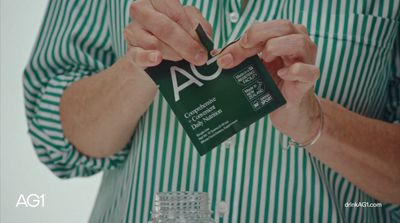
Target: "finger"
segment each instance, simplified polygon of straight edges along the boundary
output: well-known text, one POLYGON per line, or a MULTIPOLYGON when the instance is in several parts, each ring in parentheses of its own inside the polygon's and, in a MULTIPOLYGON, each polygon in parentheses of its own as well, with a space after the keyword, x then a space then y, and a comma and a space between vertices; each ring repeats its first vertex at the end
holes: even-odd
POLYGON ((130 46, 128 50, 126 55, 130 61, 143 68, 145 68, 155 66, 159 64, 162 60, 161 52, 160 52, 156 50, 145 50, 139 47, 130 46))
POLYGON ((250 48, 255 46, 262 42, 266 42, 272 38, 290 34, 296 33, 298 32, 294 25, 288 20, 272 20, 272 21, 253 24, 245 33, 239 42, 245 48, 250 48))
POLYGON ((307 35, 301 34, 291 34, 289 35, 283 36, 270 39, 266 44, 264 49, 262 52, 262 56, 265 62, 269 62, 273 60, 277 57, 287 57, 290 61, 294 62, 298 61, 312 64, 315 62, 316 50, 316 46, 307 35))
POLYGON ((148 7, 142 7, 139 3, 132 3, 130 9, 133 17, 144 29, 148 31, 175 50, 183 58, 192 63, 196 65, 202 65, 207 61, 208 57, 206 50, 201 46, 199 42, 195 41, 183 28, 165 15, 153 10, 148 7))
POLYGON ((304 25, 300 24, 294 24, 295 29, 299 32, 297 33, 301 33, 304 34, 308 36, 308 31, 306 27, 304 25))
POLYGON ((251 48, 244 48, 237 42, 225 48, 219 57, 217 61, 219 67, 226 69, 232 68, 233 67, 239 64, 244 60, 249 57, 257 54, 263 49, 263 45, 261 44, 255 47, 251 48))
POLYGON ((124 33, 124 37, 129 45, 139 47, 148 50, 157 50, 161 52, 163 59, 169 60, 176 61, 182 60, 182 57, 173 49, 142 28, 141 26, 134 22, 130 24, 125 28, 124 33))
POLYGON ((131 22, 124 30, 123 35, 128 44, 134 46, 139 46, 146 49, 147 47, 148 49, 153 48, 151 49, 158 47, 157 45, 156 47, 157 42, 157 38, 145 30, 136 22, 131 22))
POLYGON ((130 16, 133 21, 136 16, 135 17, 136 10, 134 10, 135 8, 139 9, 141 8, 145 8, 154 9, 150 1, 146 0, 137 0, 135 1, 134 1, 130 4, 129 13, 130 16))
POLYGON ((198 23, 186 13, 186 11, 182 5, 179 0, 167 0, 169 1, 161 0, 151 0, 148 2, 150 2, 154 9, 162 14, 166 15, 168 17, 173 21, 181 26, 187 33, 191 35, 192 38, 197 39, 197 35, 195 31, 195 29, 198 23))
MULTIPOLYGON (((184 9, 189 18, 192 19, 194 24, 196 25, 195 28, 197 27, 197 24, 200 24, 204 30, 208 35, 211 39, 212 35, 212 27, 210 23, 206 20, 198 9, 192 6, 185 6, 184 9)), ((197 33, 195 33, 196 38, 198 38, 197 33)))
POLYGON ((285 98, 287 102, 286 106, 289 107, 300 104, 302 101, 304 97, 308 92, 313 90, 313 86, 308 83, 285 81, 282 85, 281 89, 282 93, 285 98))
POLYGON ((320 75, 320 73, 319 68, 314 65, 302 63, 296 63, 292 65, 278 70, 277 75, 282 79, 286 81, 295 81, 303 83, 308 83, 312 85, 317 81, 320 75))

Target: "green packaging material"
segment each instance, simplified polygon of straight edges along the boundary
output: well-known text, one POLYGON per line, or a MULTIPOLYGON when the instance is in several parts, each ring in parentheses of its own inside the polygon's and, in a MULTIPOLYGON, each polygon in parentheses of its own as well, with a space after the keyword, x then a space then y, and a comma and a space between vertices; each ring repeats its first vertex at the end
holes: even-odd
MULTIPOLYGON (((231 69, 220 69, 215 61, 207 65, 197 67, 184 60, 176 62, 165 60, 158 66, 147 68, 146 71, 158 86, 161 93, 168 103, 199 153, 202 156, 240 131, 286 103, 284 98, 257 55, 248 58, 237 66, 231 69)), ((196 30, 202 43, 209 52, 213 49, 213 44, 200 25, 196 30)), ((211 54, 208 59, 212 59, 211 54)))

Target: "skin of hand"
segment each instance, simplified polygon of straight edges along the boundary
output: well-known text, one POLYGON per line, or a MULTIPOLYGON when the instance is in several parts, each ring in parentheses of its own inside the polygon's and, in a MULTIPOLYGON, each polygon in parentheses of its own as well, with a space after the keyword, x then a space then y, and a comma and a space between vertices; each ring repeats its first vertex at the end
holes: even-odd
POLYGON ((239 41, 233 44, 224 50, 217 61, 220 67, 228 69, 237 65, 250 56, 259 54, 266 68, 272 76, 288 103, 270 114, 271 120, 276 128, 283 133, 292 137, 295 141, 303 143, 306 142, 316 135, 320 125, 319 120, 320 113, 316 99, 313 92, 315 82, 319 77, 319 68, 314 65, 316 56, 316 46, 308 36, 306 28, 301 25, 295 25, 286 20, 275 20, 271 21, 253 24, 245 33, 239 41))
POLYGON ((157 87, 145 72, 144 68, 157 65, 164 59, 177 61, 183 59, 199 65, 204 64, 208 58, 206 50, 201 45, 195 32, 196 25, 201 24, 211 37, 211 27, 198 10, 193 7, 182 6, 178 0, 161 1, 157 0, 147 0, 131 3, 130 12, 133 21, 124 29, 124 36, 127 42, 127 54, 121 58, 109 68, 89 77, 84 78, 70 85, 63 94, 60 104, 60 110, 61 122, 65 137, 82 153, 89 156, 98 158, 110 156, 123 149, 132 135, 139 120, 153 100, 156 93, 157 87))
POLYGON ((201 44, 195 31, 198 24, 202 25, 208 35, 211 36, 212 30, 211 25, 204 18, 197 8, 190 6, 182 6, 179 0, 159 1, 161 0, 143 0, 132 3, 130 9, 130 14, 133 22, 128 25, 124 31, 124 37, 128 45, 128 50, 127 55, 132 62, 143 68, 158 65, 164 58, 165 60, 178 61, 184 59, 196 65, 202 65, 207 61, 208 57, 206 49, 201 44))
MULTIPOLYGON (((277 20, 267 22, 257 23, 251 26, 240 40, 223 51, 217 62, 222 68, 230 68, 238 64, 248 57, 257 54, 261 57, 266 68, 271 74, 287 101, 286 105, 270 114, 271 120, 274 126, 283 133, 291 137, 297 142, 304 143, 315 137, 320 128, 320 111, 313 90, 315 82, 319 77, 320 71, 314 64, 316 56, 316 46, 308 36, 306 28, 301 25, 297 25, 285 20, 277 20)), ((400 203, 400 125, 392 124, 364 117, 352 112, 333 102, 320 98, 325 122, 322 135, 316 143, 306 149, 314 156, 342 175, 366 193, 382 202, 395 203, 400 203)))

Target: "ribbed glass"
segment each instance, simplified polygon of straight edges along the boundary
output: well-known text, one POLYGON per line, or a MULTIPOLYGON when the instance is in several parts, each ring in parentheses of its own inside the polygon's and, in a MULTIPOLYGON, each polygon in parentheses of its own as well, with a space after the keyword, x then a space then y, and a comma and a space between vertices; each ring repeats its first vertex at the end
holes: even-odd
POLYGON ((212 223, 215 221, 211 217, 211 212, 209 206, 209 198, 207 193, 203 192, 187 192, 184 191, 180 192, 160 192, 155 195, 153 206, 152 217, 152 222, 155 223, 212 223))

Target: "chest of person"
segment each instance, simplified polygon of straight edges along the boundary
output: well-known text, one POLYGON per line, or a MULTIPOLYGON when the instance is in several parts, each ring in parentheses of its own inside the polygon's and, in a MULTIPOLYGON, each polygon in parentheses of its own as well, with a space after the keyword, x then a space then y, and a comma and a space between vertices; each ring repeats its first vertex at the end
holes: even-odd
MULTIPOLYGON (((199 9, 213 27, 213 39, 216 47, 221 47, 238 38, 255 22, 263 22, 275 19, 287 19, 296 24, 302 24, 306 26, 312 39, 318 47, 318 51, 316 64, 320 67, 321 77, 316 86, 316 90, 319 95, 340 103, 352 110, 371 116, 378 116, 379 110, 373 109, 380 101, 384 101, 385 97, 384 91, 391 74, 390 70, 393 45, 399 32, 400 8, 400 0, 360 1, 351 0, 345 1, 299 0, 269 0, 265 1, 257 0, 249 0, 245 7, 241 7, 241 0, 222 0, 210 1, 182 0, 182 5, 192 5, 199 9)), ((132 1, 126 0, 108 0, 108 13, 109 31, 112 38, 112 44, 117 57, 124 55, 126 50, 126 45, 122 35, 124 27, 130 22, 129 11, 129 6, 132 1)))

